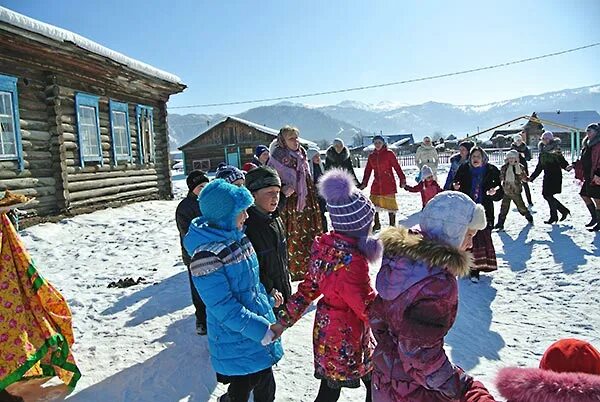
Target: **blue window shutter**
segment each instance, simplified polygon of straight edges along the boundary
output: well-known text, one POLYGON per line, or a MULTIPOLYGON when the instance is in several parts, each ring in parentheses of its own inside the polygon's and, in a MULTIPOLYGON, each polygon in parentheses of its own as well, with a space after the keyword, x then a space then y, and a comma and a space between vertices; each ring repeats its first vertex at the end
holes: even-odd
POLYGON ((112 145, 112 150, 114 165, 118 165, 119 156, 116 149, 115 144, 114 126, 113 115, 113 111, 123 112, 125 114, 126 126, 126 131, 128 151, 128 156, 126 160, 132 163, 132 152, 129 122, 128 104, 116 101, 111 99, 109 102, 109 114, 111 129, 110 128, 112 145))
MULTIPOLYGON (((153 133, 153 109, 151 106, 141 105, 136 105, 137 134, 138 144, 138 158, 141 164, 146 163, 144 156, 144 152, 142 140, 141 127, 141 121, 146 113, 149 117, 152 130, 153 133)), ((151 150, 150 154, 153 154, 154 150, 151 150)))
POLYGON ((99 97, 94 95, 83 93, 76 93, 75 100, 76 115, 77 121, 79 153, 81 167, 85 167, 85 162, 94 161, 98 162, 101 166, 103 165, 102 146, 99 119, 99 107, 98 105, 99 97), (98 144, 98 154, 93 157, 84 155, 83 146, 83 142, 81 126, 80 109, 81 106, 86 106, 94 108, 96 119, 96 132, 98 144))
POLYGON ((0 90, 12 93, 11 97, 13 113, 13 125, 15 133, 15 144, 17 159, 18 169, 21 173, 24 169, 24 162, 22 144, 20 130, 20 119, 18 98, 17 83, 18 79, 15 77, 3 75, 0 74, 0 90))

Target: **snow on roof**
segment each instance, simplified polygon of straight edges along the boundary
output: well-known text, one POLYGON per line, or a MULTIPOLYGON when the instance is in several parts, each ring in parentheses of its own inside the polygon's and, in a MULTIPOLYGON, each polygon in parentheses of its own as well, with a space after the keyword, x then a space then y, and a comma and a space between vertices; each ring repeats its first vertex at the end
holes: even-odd
POLYGON ((143 73, 172 83, 183 84, 180 78, 177 76, 156 68, 137 60, 128 57, 72 32, 34 19, 0 6, 0 22, 42 35, 60 42, 71 42, 77 46, 91 52, 108 58, 143 73))
MULTIPOLYGON (((234 116, 227 116, 213 125, 212 125, 201 133, 185 144, 179 147, 180 150, 190 144, 198 138, 218 125, 228 120, 233 120, 245 125, 252 127, 264 133, 276 137, 280 131, 274 129, 267 126, 262 125, 234 116)), ((306 139, 298 137, 300 143, 310 147, 317 147, 316 143, 306 139)))

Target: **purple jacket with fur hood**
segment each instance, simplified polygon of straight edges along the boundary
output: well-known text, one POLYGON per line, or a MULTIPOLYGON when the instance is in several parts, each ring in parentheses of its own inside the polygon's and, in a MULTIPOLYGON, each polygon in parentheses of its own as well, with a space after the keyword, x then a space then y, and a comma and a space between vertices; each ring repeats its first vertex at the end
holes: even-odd
POLYGON ((370 310, 371 327, 378 343, 373 356, 374 367, 373 376, 373 401, 387 402, 398 401, 424 402, 477 401, 494 401, 482 384, 475 381, 461 369, 450 362, 444 351, 444 337, 455 322, 458 303, 458 290, 456 276, 463 276, 469 272, 470 259, 468 254, 453 247, 427 238, 420 234, 403 228, 390 228, 382 233, 381 237, 384 247, 382 267, 377 277, 376 288, 379 293, 370 310))

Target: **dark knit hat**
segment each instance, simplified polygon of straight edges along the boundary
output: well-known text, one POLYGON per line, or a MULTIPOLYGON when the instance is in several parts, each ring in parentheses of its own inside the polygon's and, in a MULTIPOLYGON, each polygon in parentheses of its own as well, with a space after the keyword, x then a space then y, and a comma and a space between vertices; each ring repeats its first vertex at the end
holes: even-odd
POLYGON ((381 135, 375 135, 373 138, 373 142, 374 142, 378 140, 382 141, 385 145, 387 143, 386 138, 381 135))
POLYGON ((336 168, 330 170, 322 176, 318 184, 319 191, 321 195, 327 202, 327 208, 335 231, 341 233, 354 237, 366 237, 373 222, 375 209, 373 205, 354 184, 354 179, 346 170, 336 168))
POLYGON ((233 183, 240 179, 244 179, 245 176, 243 171, 234 166, 230 165, 220 164, 216 172, 216 178, 223 179, 229 183, 233 183))
POLYGON ((189 191, 193 191, 197 186, 203 183, 208 183, 209 179, 206 175, 206 173, 201 170, 192 170, 189 174, 186 179, 186 181, 189 191))
POLYGON ((472 141, 468 141, 462 141, 459 145, 460 148, 461 146, 465 148, 470 152, 471 148, 475 145, 474 144, 472 141))
POLYGON ((255 150, 255 155, 258 159, 262 154, 262 153, 267 152, 269 151, 268 147, 264 145, 258 145, 255 150))
POLYGON ((281 187, 281 181, 277 172, 274 168, 267 166, 262 166, 251 170, 246 174, 245 185, 248 190, 252 192, 257 191, 263 188, 274 186, 281 187))

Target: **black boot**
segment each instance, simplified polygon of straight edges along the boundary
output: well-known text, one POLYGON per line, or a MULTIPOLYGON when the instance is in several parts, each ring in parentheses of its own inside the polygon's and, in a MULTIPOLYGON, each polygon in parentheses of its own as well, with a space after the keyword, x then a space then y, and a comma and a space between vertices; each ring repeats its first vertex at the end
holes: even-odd
POLYGON ((389 213, 389 217, 390 227, 395 227, 396 223, 396 214, 394 213, 389 213))
POLYGON ((597 222, 595 226, 589 229, 588 230, 588 231, 593 232, 599 232, 600 230, 600 209, 598 210, 596 210, 596 212, 597 222))
POLYGON ((595 205, 593 203, 591 204, 586 204, 586 205, 591 216, 591 221, 584 226, 588 227, 592 227, 595 226, 598 222, 597 218, 595 205))
POLYGON ((500 231, 504 230, 504 223, 505 219, 501 218, 499 218, 498 222, 494 227, 494 229, 498 229, 496 230, 500 231))
POLYGON ((533 225, 533 215, 532 217, 531 213, 527 213, 527 215, 525 215, 525 217, 527 220, 529 224, 533 225))
POLYGON ((564 208, 561 212, 561 216, 560 220, 561 222, 565 220, 571 212, 570 211, 570 210, 565 207, 562 208, 564 208))
POLYGON ((374 216, 374 219, 373 232, 379 231, 381 228, 379 217, 379 213, 376 212, 374 216))

